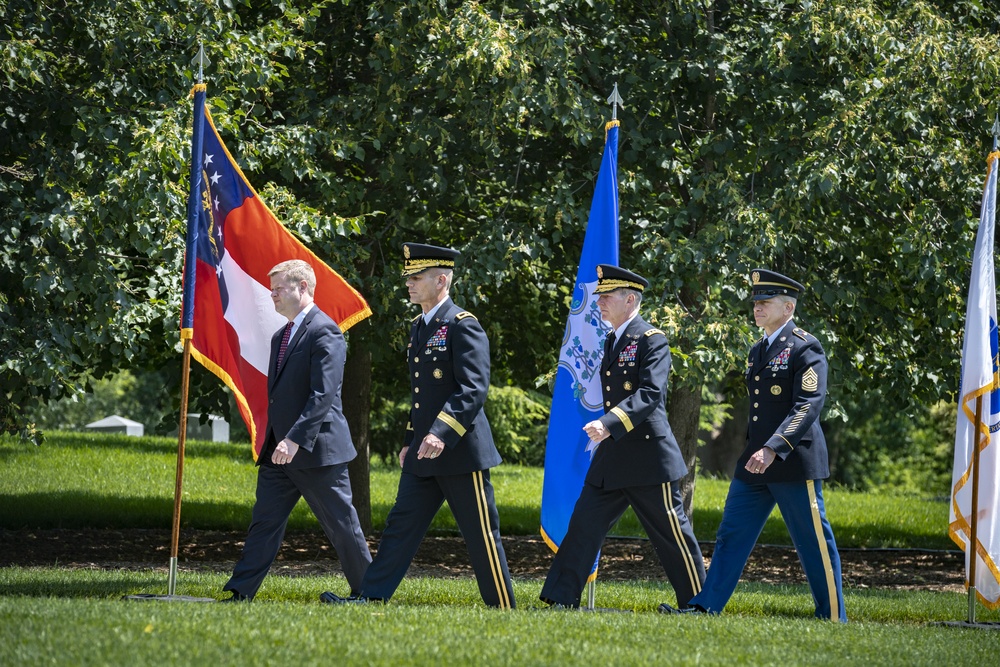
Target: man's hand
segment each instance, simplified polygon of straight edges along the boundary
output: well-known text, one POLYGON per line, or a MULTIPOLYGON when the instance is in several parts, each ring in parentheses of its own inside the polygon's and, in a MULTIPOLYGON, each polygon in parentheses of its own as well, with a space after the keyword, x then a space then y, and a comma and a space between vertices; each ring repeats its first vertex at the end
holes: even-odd
POLYGON ((280 465, 290 463, 299 449, 299 445, 290 440, 285 437, 276 447, 271 458, 272 463, 280 465))
POLYGON ((427 458, 434 459, 438 457, 444 451, 445 443, 439 438, 432 434, 427 434, 422 441, 418 450, 417 457, 419 459, 427 458))
POLYGON ((401 468, 403 467, 405 458, 409 448, 408 446, 403 446, 399 453, 399 463, 401 468))
POLYGON ((745 466, 746 470, 751 473, 760 474, 764 473, 776 458, 775 452, 768 447, 763 447, 752 455, 745 466))
POLYGON ((606 428, 602 422, 597 419, 586 424, 583 429, 591 440, 597 444, 610 436, 610 431, 606 428))

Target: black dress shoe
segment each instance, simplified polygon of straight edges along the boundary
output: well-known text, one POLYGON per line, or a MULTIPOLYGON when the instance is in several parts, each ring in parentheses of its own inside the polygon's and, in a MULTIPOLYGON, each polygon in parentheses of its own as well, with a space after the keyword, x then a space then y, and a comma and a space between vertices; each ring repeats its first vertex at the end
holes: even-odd
POLYGON ((220 602, 227 603, 247 602, 251 602, 253 598, 240 594, 239 592, 233 591, 231 597, 226 599, 220 600, 220 602))
POLYGON ((341 597, 332 592, 327 591, 320 595, 320 602, 328 604, 367 604, 369 603, 384 602, 380 599, 369 598, 359 595, 353 595, 349 597, 341 597))
POLYGON ((675 608, 666 603, 661 603, 658 608, 659 613, 672 615, 677 614, 707 614, 706 610, 696 605, 692 605, 684 608, 675 608))

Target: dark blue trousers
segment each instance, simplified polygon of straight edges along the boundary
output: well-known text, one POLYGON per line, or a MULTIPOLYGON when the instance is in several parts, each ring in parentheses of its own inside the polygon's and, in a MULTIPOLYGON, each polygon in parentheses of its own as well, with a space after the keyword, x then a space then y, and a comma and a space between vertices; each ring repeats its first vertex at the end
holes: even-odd
POLYGON ((283 466, 261 465, 258 469, 256 496, 251 522, 242 554, 224 590, 237 592, 250 598, 254 597, 280 549, 288 519, 300 497, 304 497, 338 556, 345 576, 353 591, 357 590, 372 559, 353 504, 347 463, 313 468, 289 469, 283 466))
POLYGON ((577 607, 607 533, 631 504, 656 551, 665 573, 675 592, 679 606, 686 607, 689 599, 699 591, 706 575, 701 552, 690 522, 684 511, 681 491, 678 482, 609 490, 585 483, 573 511, 566 534, 554 558, 540 595, 543 601, 577 607))
POLYGON ((689 602, 711 613, 720 613, 733 594, 752 550, 770 513, 777 504, 797 552, 813 595, 817 617, 847 622, 842 590, 841 563, 831 527, 826 517, 820 480, 764 484, 750 484, 734 478, 729 489, 712 559, 702 591, 689 602))
POLYGON ((431 522, 444 501, 448 503, 466 544, 482 598, 487 605, 507 609, 515 608, 514 594, 499 530, 499 520, 488 470, 458 475, 422 477, 406 472, 401 473, 395 504, 391 510, 374 559, 364 578, 360 592, 366 598, 389 600, 403 579, 431 522))

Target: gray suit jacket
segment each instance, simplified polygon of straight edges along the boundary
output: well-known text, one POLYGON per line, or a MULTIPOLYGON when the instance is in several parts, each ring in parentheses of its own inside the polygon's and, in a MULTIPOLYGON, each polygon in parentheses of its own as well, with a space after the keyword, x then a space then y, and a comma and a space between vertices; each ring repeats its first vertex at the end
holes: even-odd
POLYGON ((257 464, 269 465, 276 444, 287 437, 301 448, 287 468, 308 468, 346 463, 354 459, 356 453, 346 419, 343 414, 341 394, 347 345, 337 324, 314 305, 288 344, 281 369, 275 368, 283 329, 279 329, 272 337, 268 377, 268 417, 263 448, 257 464))

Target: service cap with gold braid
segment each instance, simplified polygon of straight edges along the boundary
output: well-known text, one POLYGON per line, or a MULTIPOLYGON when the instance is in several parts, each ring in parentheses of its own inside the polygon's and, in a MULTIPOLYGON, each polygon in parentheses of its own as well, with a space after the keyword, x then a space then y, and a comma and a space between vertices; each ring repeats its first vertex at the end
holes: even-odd
POLYGON ((648 280, 632 272, 613 265, 597 264, 598 284, 594 291, 595 295, 606 293, 622 288, 632 289, 641 293, 649 284, 648 280))
POLYGON ((775 272, 763 269, 755 269, 751 272, 752 294, 751 299, 755 301, 769 299, 782 294, 797 299, 805 288, 802 284, 783 275, 775 272))
POLYGON ((462 254, 458 251, 450 248, 416 243, 403 243, 404 265, 402 276, 410 276, 431 268, 454 269, 457 260, 462 254))

